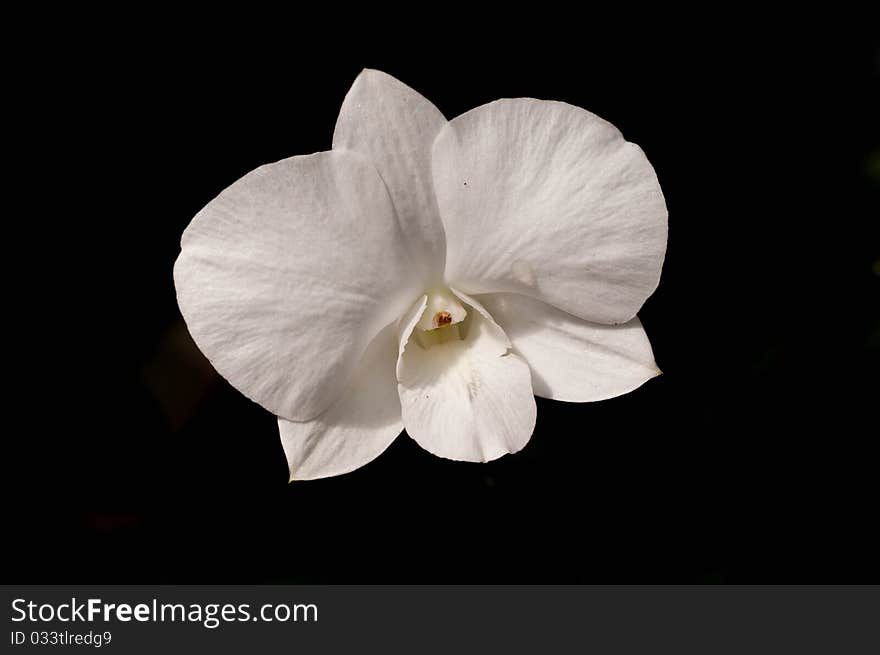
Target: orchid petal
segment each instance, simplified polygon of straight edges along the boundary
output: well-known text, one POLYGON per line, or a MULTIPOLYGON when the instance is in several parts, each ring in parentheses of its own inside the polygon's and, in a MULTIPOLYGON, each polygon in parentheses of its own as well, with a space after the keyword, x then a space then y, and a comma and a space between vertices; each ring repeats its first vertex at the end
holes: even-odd
POLYGON ((374 166, 363 157, 345 150, 293 157, 255 169, 226 189, 195 216, 183 236, 174 274, 179 306, 195 342, 221 375, 245 395, 282 418, 312 420, 340 396, 370 341, 407 308, 421 288, 410 273, 411 261, 387 191, 374 166))
POLYGON ((308 422, 294 422, 279 418, 278 422, 282 443, 290 470, 291 481, 323 478, 350 472, 368 463, 380 455, 403 430, 395 370, 398 346, 395 327, 391 325, 382 330, 369 346, 342 396, 326 411, 317 418, 308 422))
POLYGON ((410 337, 419 322, 427 307, 427 295, 423 295, 417 299, 409 309, 398 321, 398 356, 395 373, 398 380, 400 379, 402 372, 402 359, 410 337))
POLYGON ((333 147, 357 151, 373 161, 386 185, 398 215, 407 243, 413 255, 425 289, 442 280, 445 256, 445 238, 435 199, 431 169, 431 145, 447 120, 433 104, 417 92, 391 76, 379 71, 366 69, 358 76, 344 100, 336 125, 333 140, 333 147))
POLYGON ((657 285, 666 248, 667 210, 655 172, 637 145, 626 142, 615 127, 585 110, 564 103, 525 99, 505 99, 478 107, 450 121, 439 133, 433 148, 433 170, 436 194, 447 237, 446 281, 471 293, 517 292, 551 304, 582 319, 604 323, 623 323, 632 318, 657 285))
POLYGON ((480 296, 480 301, 505 330, 513 345, 513 349, 527 361, 531 370, 534 393, 539 396, 563 401, 578 402, 598 401, 628 393, 659 374, 648 338, 638 318, 634 318, 625 324, 614 326, 597 324, 584 321, 542 302, 518 294, 500 293, 480 296))
MULTIPOLYGON (((508 351, 509 341, 500 328, 475 304, 462 324, 463 340, 443 343, 426 349, 410 337, 419 318, 418 314, 411 316, 401 336, 401 353, 398 363, 398 385, 404 424, 409 435, 424 448, 435 455, 459 461, 484 462, 521 450, 528 441, 535 426, 536 410, 528 366, 521 357, 508 351)), ((467 303, 467 296, 456 294, 467 303)))

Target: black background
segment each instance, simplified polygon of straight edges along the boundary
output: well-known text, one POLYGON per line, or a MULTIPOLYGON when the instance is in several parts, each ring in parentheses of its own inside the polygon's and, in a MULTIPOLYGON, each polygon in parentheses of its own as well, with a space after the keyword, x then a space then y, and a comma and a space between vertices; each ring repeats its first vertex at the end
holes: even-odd
POLYGON ((8 127, 30 141, 22 181, 28 241, 8 242, 9 257, 23 257, 8 285, 25 296, 14 316, 10 354, 23 355, 26 365, 14 385, 26 419, 6 437, 13 449, 5 511, 8 582, 605 583, 880 583, 876 524, 880 244, 880 54, 876 42, 854 28, 742 25, 635 34, 625 22, 569 26, 563 16, 549 22, 426 28, 430 21, 412 18, 418 28, 344 34, 336 24, 296 23, 218 31, 203 25, 172 34, 164 23, 141 35, 123 28, 72 35, 52 44, 47 60, 15 64, 22 120, 8 127), (669 207, 669 245, 661 284, 640 313, 664 375, 625 397, 579 406, 538 399, 538 427, 525 451, 482 466, 431 457, 404 434, 376 462, 339 478, 290 484, 274 418, 217 377, 189 342, 176 305, 172 271, 181 233, 194 213, 234 180, 262 163, 329 148, 337 111, 351 82, 364 66, 385 70, 425 95, 449 118, 499 97, 529 96, 566 101, 600 114, 642 147, 657 170, 669 207))

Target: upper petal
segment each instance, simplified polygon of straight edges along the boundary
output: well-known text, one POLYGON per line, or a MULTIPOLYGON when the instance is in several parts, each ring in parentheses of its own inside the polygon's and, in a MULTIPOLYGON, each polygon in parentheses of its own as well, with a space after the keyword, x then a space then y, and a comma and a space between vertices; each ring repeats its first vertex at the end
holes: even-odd
POLYGON ((348 387, 334 404, 317 418, 307 422, 294 422, 278 418, 281 439, 290 470, 291 481, 323 478, 350 472, 364 465, 380 455, 403 430, 395 370, 398 348, 396 329, 393 323, 381 331, 369 346, 357 368, 348 387))
POLYGON ((481 302, 504 329, 517 353, 523 356, 532 371, 532 385, 536 395, 553 399, 574 402, 598 401, 628 393, 659 374, 648 338, 638 318, 634 318, 625 324, 613 326, 587 322, 532 298, 515 294, 500 293, 480 296, 481 302))
MULTIPOLYGON (((424 349, 411 335, 419 315, 411 315, 401 336, 401 353, 397 368, 403 421, 408 434, 425 449, 436 455, 455 460, 485 462, 519 450, 528 442, 535 426, 536 407, 527 364, 518 356, 508 350, 509 339, 475 301, 460 329, 465 335, 461 341, 452 341, 424 349)), ((469 299, 462 294, 460 299, 469 304, 469 299)))
POLYGON ((363 154, 372 160, 386 184, 400 219, 405 238, 414 255, 425 289, 442 280, 445 257, 445 238, 435 199, 431 169, 431 147, 436 136, 447 121, 440 111, 427 99, 395 78, 377 70, 364 70, 355 80, 342 105, 333 136, 333 147, 353 150, 363 154))
POLYGON ((657 285, 665 252, 667 232, 667 211, 657 178, 642 150, 625 140, 615 127, 587 111, 565 103, 525 99, 504 99, 476 108, 449 122, 439 134, 433 149, 433 170, 436 193, 447 236, 446 279, 451 283, 472 293, 511 291, 537 298, 584 319, 605 323, 621 323, 631 319, 657 285))
POLYGON ((354 152, 332 151, 287 159, 258 168, 231 185, 197 214, 183 235, 174 274, 179 306, 194 340, 218 371, 245 395, 283 418, 306 420, 317 416, 339 396, 372 338, 405 310, 419 289, 411 277, 408 253, 385 187, 372 164, 354 152))

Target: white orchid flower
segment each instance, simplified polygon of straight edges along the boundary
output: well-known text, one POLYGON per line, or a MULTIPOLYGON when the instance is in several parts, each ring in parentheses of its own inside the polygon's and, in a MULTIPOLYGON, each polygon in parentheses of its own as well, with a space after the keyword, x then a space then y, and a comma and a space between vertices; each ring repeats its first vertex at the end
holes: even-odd
POLYGON ((614 126, 583 109, 564 103, 525 98, 497 100, 449 121, 424 97, 386 73, 365 69, 346 96, 335 127, 332 150, 286 159, 254 169, 222 192, 194 217, 183 235, 174 273, 179 305, 193 339, 221 375, 246 396, 276 414, 292 480, 320 478, 350 472, 379 456, 404 429, 427 451, 448 459, 485 462, 525 447, 537 421, 534 395, 572 402, 597 401, 630 392, 658 373, 649 341, 635 313, 658 285, 667 240, 667 211, 656 173, 639 147, 626 141, 614 126))

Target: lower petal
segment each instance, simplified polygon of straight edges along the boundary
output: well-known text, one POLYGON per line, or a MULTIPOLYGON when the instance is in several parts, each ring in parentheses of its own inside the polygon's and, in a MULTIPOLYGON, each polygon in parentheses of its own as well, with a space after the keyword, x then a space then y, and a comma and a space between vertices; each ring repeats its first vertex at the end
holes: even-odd
POLYGON ((495 324, 472 306, 462 327, 463 338, 425 348, 414 339, 409 339, 412 328, 402 335, 403 347, 398 366, 398 388, 405 428, 412 438, 424 448, 435 455, 459 461, 487 462, 522 449, 530 438, 536 422, 536 408, 528 366, 522 358, 506 349, 507 339, 495 324))
POLYGON ((582 320, 540 301, 519 294, 500 293, 479 296, 480 301, 502 327, 512 342, 514 350, 526 360, 532 372, 532 383, 535 395, 558 400, 576 402, 598 401, 628 393, 659 374, 648 338, 638 318, 617 326, 596 324, 582 320))
POLYGON ((395 372, 398 345, 394 326, 388 326, 371 343, 356 370, 352 380, 340 399, 318 418, 307 422, 293 422, 279 417, 278 421, 282 444, 288 461, 291 481, 329 477, 350 472, 372 461, 385 450, 403 429, 395 372))

